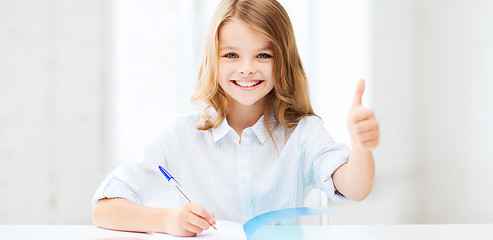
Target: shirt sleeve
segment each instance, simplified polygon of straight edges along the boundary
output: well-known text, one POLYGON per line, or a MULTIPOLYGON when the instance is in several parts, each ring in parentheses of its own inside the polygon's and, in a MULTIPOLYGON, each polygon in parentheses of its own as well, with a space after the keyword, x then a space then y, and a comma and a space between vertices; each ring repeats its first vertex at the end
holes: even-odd
POLYGON ((159 165, 167 167, 166 159, 160 139, 157 138, 144 148, 143 155, 140 162, 128 162, 123 164, 109 174, 96 191, 92 200, 93 207, 99 199, 108 198, 124 198, 137 203, 142 204, 163 192, 170 189, 169 185, 163 180, 164 176, 162 176, 158 168, 159 165))
POLYGON ((304 159, 305 185, 307 187, 315 186, 325 192, 332 201, 339 202, 347 200, 345 196, 338 192, 334 185, 332 177, 333 173, 342 165, 348 161, 350 150, 345 144, 335 142, 327 130, 323 127, 323 123, 321 119, 317 117, 308 117, 303 119, 304 121, 305 141, 302 142, 304 151, 303 157, 304 159))

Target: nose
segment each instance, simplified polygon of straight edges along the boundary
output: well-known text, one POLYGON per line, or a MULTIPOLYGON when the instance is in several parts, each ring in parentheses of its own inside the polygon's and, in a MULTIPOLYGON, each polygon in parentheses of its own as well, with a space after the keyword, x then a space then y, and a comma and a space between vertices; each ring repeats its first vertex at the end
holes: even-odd
POLYGON ((251 61, 247 60, 245 60, 240 67, 239 71, 241 75, 249 76, 249 75, 253 74, 254 70, 253 63, 251 61))

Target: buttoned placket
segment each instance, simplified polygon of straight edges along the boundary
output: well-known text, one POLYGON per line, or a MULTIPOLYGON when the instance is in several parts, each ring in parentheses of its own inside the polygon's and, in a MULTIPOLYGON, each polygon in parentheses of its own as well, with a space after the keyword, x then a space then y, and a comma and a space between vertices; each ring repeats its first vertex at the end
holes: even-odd
POLYGON ((253 202, 252 195, 251 162, 251 146, 255 136, 251 128, 248 128, 243 131, 240 145, 238 136, 238 141, 235 142, 236 148, 236 153, 238 161, 238 170, 239 189, 240 201, 242 209, 242 213, 243 221, 245 222, 254 216, 253 202))

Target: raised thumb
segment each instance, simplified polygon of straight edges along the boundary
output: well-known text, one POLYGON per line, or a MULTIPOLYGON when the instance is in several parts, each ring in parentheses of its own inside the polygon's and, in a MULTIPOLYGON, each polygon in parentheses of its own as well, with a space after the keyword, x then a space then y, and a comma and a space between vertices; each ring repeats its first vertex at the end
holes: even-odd
POLYGON ((353 105, 362 105, 362 98, 364 91, 365 85, 365 81, 364 79, 360 79, 357 85, 355 95, 353 102, 353 105))

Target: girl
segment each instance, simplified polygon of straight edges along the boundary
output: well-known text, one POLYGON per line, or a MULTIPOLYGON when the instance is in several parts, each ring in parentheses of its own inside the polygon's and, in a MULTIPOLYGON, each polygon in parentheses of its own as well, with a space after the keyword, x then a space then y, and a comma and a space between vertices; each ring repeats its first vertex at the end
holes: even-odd
POLYGON ((216 218, 243 223, 258 214, 277 209, 302 206, 306 195, 313 186, 320 188, 333 200, 351 199, 362 200, 370 193, 374 177, 374 162, 371 151, 378 145, 379 127, 372 111, 361 107, 361 99, 364 88, 364 81, 360 80, 348 119, 348 126, 352 142, 352 152, 345 146, 334 141, 323 127, 323 123, 313 112, 308 95, 307 81, 297 49, 289 17, 281 5, 275 0, 223 0, 219 5, 210 24, 198 77, 197 92, 192 99, 206 103, 206 109, 201 113, 194 113, 179 117, 168 126, 144 151, 144 158, 141 162, 124 164, 109 175, 94 195, 93 219, 96 225, 111 229, 148 232, 163 232, 180 236, 194 236, 214 224, 216 218), (158 165, 164 166, 178 181, 193 203, 186 203, 175 209, 153 208, 141 205, 151 198, 170 188, 159 171, 158 165))

